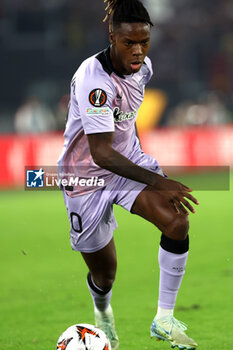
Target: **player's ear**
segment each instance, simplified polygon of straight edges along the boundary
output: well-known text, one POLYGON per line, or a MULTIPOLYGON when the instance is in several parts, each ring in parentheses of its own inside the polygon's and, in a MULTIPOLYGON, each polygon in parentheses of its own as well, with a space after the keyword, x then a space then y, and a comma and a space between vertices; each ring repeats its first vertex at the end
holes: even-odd
POLYGON ((115 34, 111 31, 110 33, 109 31, 109 40, 111 45, 114 45, 116 40, 115 38, 115 34))

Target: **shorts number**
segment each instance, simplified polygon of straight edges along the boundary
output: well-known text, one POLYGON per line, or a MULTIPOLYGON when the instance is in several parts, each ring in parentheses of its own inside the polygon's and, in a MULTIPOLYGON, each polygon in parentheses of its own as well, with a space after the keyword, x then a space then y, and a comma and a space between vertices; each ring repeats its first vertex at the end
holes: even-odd
POLYGON ((70 215, 72 228, 75 232, 80 233, 82 232, 82 220, 80 215, 74 212, 73 211, 70 215))

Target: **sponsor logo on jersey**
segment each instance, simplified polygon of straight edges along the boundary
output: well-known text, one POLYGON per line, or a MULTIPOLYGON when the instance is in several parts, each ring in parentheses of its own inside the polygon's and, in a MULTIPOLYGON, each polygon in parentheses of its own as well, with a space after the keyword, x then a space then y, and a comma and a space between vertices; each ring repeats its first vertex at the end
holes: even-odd
POLYGON ((128 120, 130 120, 136 117, 137 113, 137 111, 136 110, 129 112, 123 113, 125 112, 121 111, 118 107, 115 107, 113 111, 113 114, 115 122, 122 122, 128 120))
POLYGON ((105 91, 101 89, 95 89, 91 91, 89 95, 89 101, 92 105, 96 107, 100 107, 104 105, 106 103, 107 99, 107 95, 105 91))
POLYGON ((122 95, 124 94, 120 93, 122 94, 118 93, 117 94, 116 99, 119 103, 122 99, 122 95))
POLYGON ((45 172, 41 169, 37 170, 27 170, 26 173, 26 187, 31 188, 35 188, 44 187, 44 174, 45 172))
POLYGON ((100 116, 104 116, 110 114, 110 108, 108 107, 101 107, 103 108, 99 107, 100 108, 96 107, 98 108, 87 108, 86 110, 86 114, 89 115, 100 116))

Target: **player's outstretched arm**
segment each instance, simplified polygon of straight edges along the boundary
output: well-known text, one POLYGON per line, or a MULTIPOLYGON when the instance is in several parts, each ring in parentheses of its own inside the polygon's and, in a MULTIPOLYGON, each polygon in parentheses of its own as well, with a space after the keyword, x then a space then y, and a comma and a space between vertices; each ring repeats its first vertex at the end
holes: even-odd
POLYGON ((164 178, 164 177, 151 171, 137 165, 112 148, 114 133, 110 132, 106 133, 91 134, 87 135, 91 154, 95 163, 101 167, 121 176, 131 179, 138 182, 144 183, 152 187, 161 192, 172 205, 174 205, 179 214, 180 209, 188 213, 184 206, 195 214, 195 210, 187 199, 191 200, 194 204, 199 204, 198 200, 189 193, 193 190, 176 181, 164 178))

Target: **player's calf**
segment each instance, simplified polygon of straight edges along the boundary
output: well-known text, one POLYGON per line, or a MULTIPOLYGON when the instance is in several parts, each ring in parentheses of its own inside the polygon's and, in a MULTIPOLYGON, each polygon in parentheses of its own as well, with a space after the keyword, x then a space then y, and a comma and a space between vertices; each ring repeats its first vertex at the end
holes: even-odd
POLYGON ((102 290, 105 292, 107 292, 112 289, 114 281, 115 281, 115 274, 107 274, 105 275, 93 276, 94 283, 102 290))
POLYGON ((89 271, 87 278, 87 284, 93 300, 93 302, 96 308, 100 311, 105 311, 109 305, 111 300, 112 292, 112 284, 111 284, 109 289, 102 289, 98 286, 97 286, 93 280, 91 275, 89 271))

